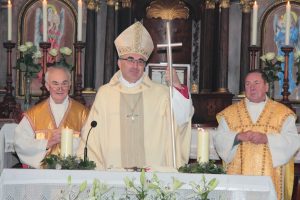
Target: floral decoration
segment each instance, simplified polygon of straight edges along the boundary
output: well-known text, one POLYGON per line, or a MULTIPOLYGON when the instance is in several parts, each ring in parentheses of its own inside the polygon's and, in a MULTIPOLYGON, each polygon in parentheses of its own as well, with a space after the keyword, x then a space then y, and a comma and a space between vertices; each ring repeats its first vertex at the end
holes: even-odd
POLYGON ((60 66, 68 68, 70 71, 73 70, 73 65, 69 64, 67 61, 67 57, 71 55, 72 55, 72 50, 70 48, 66 47, 61 47, 59 50, 61 57, 58 62, 57 60, 56 62, 58 54, 58 50, 54 48, 50 49, 49 54, 52 58, 53 61, 54 59, 54 62, 48 64, 48 67, 56 65, 56 66, 60 66))
POLYGON ((20 71, 25 73, 25 76, 30 78, 35 77, 36 77, 38 73, 41 69, 41 64, 39 63, 40 59, 42 56, 42 54, 38 48, 31 42, 25 42, 25 44, 19 46, 18 49, 21 54, 21 55, 17 60, 16 65, 16 69, 20 70, 20 71))
POLYGON ((264 66, 262 70, 265 74, 267 78, 267 82, 269 83, 273 82, 272 83, 279 80, 278 72, 279 73, 283 73, 282 69, 281 68, 281 63, 285 62, 284 61, 284 57, 282 56, 276 56, 274 52, 269 52, 260 57, 264 64, 264 66))

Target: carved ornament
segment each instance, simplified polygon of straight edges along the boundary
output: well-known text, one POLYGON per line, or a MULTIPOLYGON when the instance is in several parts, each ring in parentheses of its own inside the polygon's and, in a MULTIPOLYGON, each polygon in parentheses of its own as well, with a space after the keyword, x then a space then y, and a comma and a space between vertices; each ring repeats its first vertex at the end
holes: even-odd
POLYGON ((208 9, 215 9, 215 0, 206 0, 205 4, 205 8, 208 9))
POLYGON ((189 15, 189 10, 182 1, 178 0, 154 0, 156 1, 151 2, 149 7, 146 8, 147 18, 159 18, 167 20, 178 19, 188 19, 189 15))
POLYGON ((240 0, 240 4, 242 5, 242 12, 247 13, 251 12, 252 7, 254 3, 254 1, 252 0, 240 0))
POLYGON ((220 7, 223 8, 229 8, 230 6, 230 0, 220 0, 220 7))
POLYGON ((132 0, 122 0, 122 7, 125 8, 130 8, 132 3, 132 0))

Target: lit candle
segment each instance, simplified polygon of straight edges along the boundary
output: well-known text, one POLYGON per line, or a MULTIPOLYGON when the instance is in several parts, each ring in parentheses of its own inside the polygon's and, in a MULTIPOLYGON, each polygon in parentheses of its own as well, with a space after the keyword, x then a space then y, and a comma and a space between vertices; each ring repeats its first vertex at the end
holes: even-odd
POLYGON ((285 35, 285 45, 289 45, 290 35, 291 18, 291 6, 289 1, 288 0, 286 7, 286 20, 285 35))
POLYGON ((66 129, 62 129, 61 134, 61 156, 64 157, 68 157, 70 154, 72 157, 73 153, 73 130, 68 128, 64 128, 66 129))
POLYGON ((198 162, 202 163, 210 161, 209 160, 209 133, 205 130, 201 128, 198 128, 198 145, 197 158, 198 162))
POLYGON ((47 42, 47 30, 48 32, 47 28, 48 30, 47 25, 47 0, 43 0, 42 4, 43 16, 43 42, 47 42))
POLYGON ((256 45, 257 43, 257 18, 258 10, 258 6, 255 0, 253 7, 252 18, 252 32, 251 45, 256 45))
POLYGON ((78 18, 77 33, 77 41, 82 41, 82 0, 78 0, 78 18))
POLYGON ((11 41, 12 37, 12 5, 10 0, 8 0, 8 7, 7 5, 8 9, 8 41, 11 41))

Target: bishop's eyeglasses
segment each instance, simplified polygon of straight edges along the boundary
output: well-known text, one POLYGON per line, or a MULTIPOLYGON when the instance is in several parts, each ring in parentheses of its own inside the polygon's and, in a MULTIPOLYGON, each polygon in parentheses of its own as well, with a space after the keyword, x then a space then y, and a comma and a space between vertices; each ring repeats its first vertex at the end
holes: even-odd
POLYGON ((129 57, 127 58, 119 58, 120 60, 124 60, 128 62, 130 64, 134 64, 132 65, 137 64, 139 66, 144 66, 146 63, 146 61, 142 59, 136 59, 129 57))

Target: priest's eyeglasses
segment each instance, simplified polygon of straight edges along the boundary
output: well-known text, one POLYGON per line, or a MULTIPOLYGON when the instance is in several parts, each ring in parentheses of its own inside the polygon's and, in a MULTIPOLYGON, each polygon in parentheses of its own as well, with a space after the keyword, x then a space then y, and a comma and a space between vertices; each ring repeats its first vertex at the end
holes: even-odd
POLYGON ((62 89, 63 90, 69 89, 69 82, 67 81, 63 81, 65 82, 60 83, 53 81, 55 82, 51 82, 51 84, 50 84, 53 89, 56 90, 62 89))
POLYGON ((139 66, 144 66, 146 63, 146 61, 142 59, 135 59, 130 57, 128 58, 119 58, 120 60, 124 60, 131 64, 134 64, 132 65, 137 64, 139 66))

